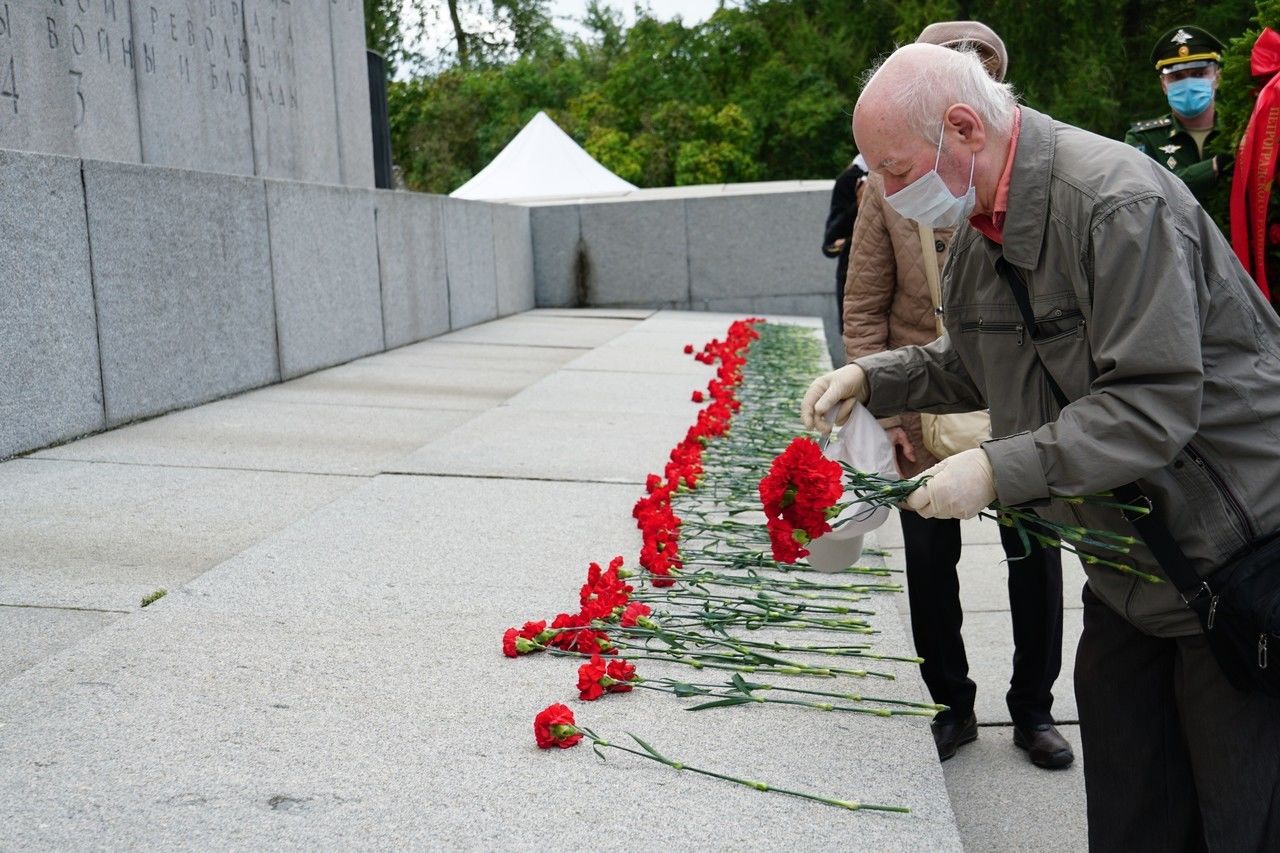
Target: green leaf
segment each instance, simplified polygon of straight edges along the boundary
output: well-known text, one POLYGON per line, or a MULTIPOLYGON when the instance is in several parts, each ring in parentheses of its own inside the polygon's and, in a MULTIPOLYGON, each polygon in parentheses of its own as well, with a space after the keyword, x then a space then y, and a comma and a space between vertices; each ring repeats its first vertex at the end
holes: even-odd
POLYGON ((670 765, 674 763, 669 759, 664 756, 643 740, 632 733, 628 732, 628 736, 632 738, 640 747, 656 759, 666 764, 670 765))

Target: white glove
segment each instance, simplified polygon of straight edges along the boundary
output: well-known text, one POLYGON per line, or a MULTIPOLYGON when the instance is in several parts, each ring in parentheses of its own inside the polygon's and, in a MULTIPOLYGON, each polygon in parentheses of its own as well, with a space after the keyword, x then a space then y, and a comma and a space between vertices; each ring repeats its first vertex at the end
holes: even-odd
POLYGON ((827 413, 835 407, 835 424, 842 425, 849 419, 855 400, 865 403, 869 397, 865 371, 855 364, 850 364, 819 377, 810 386, 803 399, 801 409, 801 419, 807 429, 816 429, 825 435, 831 431, 831 425, 826 419, 827 413))
POLYGON ((925 518, 952 518, 967 519, 975 516, 995 500, 996 493, 990 459, 982 448, 974 448, 947 458, 923 472, 921 476, 930 478, 925 484, 910 494, 905 503, 906 508, 913 510, 925 518))

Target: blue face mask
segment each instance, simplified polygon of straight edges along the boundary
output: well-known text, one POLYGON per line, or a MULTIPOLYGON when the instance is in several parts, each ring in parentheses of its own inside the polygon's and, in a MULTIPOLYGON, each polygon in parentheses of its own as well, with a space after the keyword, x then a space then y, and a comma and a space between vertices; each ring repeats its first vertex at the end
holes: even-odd
POLYGON ((1193 118, 1202 114, 1212 103, 1214 96, 1212 81, 1206 78, 1185 78, 1170 84, 1167 91, 1168 103, 1178 115, 1188 118, 1193 118))

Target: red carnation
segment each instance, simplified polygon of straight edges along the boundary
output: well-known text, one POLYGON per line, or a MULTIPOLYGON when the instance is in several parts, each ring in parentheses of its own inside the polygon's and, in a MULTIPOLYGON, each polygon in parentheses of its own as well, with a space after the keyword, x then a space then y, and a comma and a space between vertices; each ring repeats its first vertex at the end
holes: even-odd
POLYGON ((513 628, 509 628, 504 634, 502 643, 503 653, 506 657, 514 658, 518 656, 516 647, 517 629, 513 628))
POLYGON ((562 749, 574 746, 584 737, 577 728, 573 712, 564 704, 556 703, 549 706, 537 715, 534 722, 534 733, 539 748, 546 749, 556 745, 562 749))
POLYGON ((801 436, 793 440, 786 450, 774 459, 769 472, 759 483, 759 493, 769 525, 775 561, 792 562, 806 553, 801 546, 831 530, 828 519, 843 494, 842 471, 839 464, 824 457, 816 442, 801 436))
POLYGON ((613 660, 606 664, 600 656, 596 655, 588 662, 579 667, 577 684, 581 700, 594 701, 606 693, 618 693, 629 692, 633 689, 631 683, 635 678, 635 667, 624 660, 613 660))
POLYGON ((606 665, 600 656, 596 655, 588 662, 580 666, 578 672, 578 689, 580 693, 580 699, 587 701, 593 701, 599 698, 605 692, 606 688, 601 682, 606 676, 606 665))
POLYGON ((704 397, 703 393, 699 390, 693 390, 691 397, 692 402, 697 403, 701 403, 704 401, 704 397))
POLYGON ((646 604, 639 602, 632 602, 626 607, 621 616, 621 625, 626 628, 635 627, 640 619, 648 617, 652 612, 651 608, 646 604))
POLYGON ((683 349, 684 354, 691 354, 694 352, 694 348, 692 344, 686 344, 683 349))

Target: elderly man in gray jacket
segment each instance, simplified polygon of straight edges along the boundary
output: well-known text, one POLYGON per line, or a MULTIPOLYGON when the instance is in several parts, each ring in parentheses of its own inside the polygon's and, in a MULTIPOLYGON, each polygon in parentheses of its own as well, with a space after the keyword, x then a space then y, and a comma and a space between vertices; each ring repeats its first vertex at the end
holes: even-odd
MULTIPOLYGON (((881 418, 904 411, 951 412, 990 407, 995 440, 941 462, 907 505, 927 517, 970 518, 996 499, 1007 505, 1032 505, 1056 520, 1137 535, 1117 511, 1081 507, 1052 498, 1097 493, 1137 481, 1196 571, 1205 575, 1249 543, 1280 528, 1280 325, 1216 227, 1179 180, 1136 150, 1018 106, 1010 88, 987 77, 976 55, 915 43, 897 50, 870 78, 854 110, 854 134, 870 168, 884 177, 886 201, 905 216, 939 226, 960 225, 943 279, 946 336, 925 347, 908 347, 869 356, 814 381, 801 410, 807 426, 821 429, 832 406, 841 421, 856 398, 881 418)), ((1091 850, 1280 850, 1280 700, 1231 687, 1214 659, 1196 618, 1170 582, 1155 584, 1104 567, 1086 566, 1084 631, 1077 653, 1075 679, 1083 745, 1091 850)), ((1161 576, 1162 569, 1141 542, 1129 556, 1137 568, 1161 576)))

